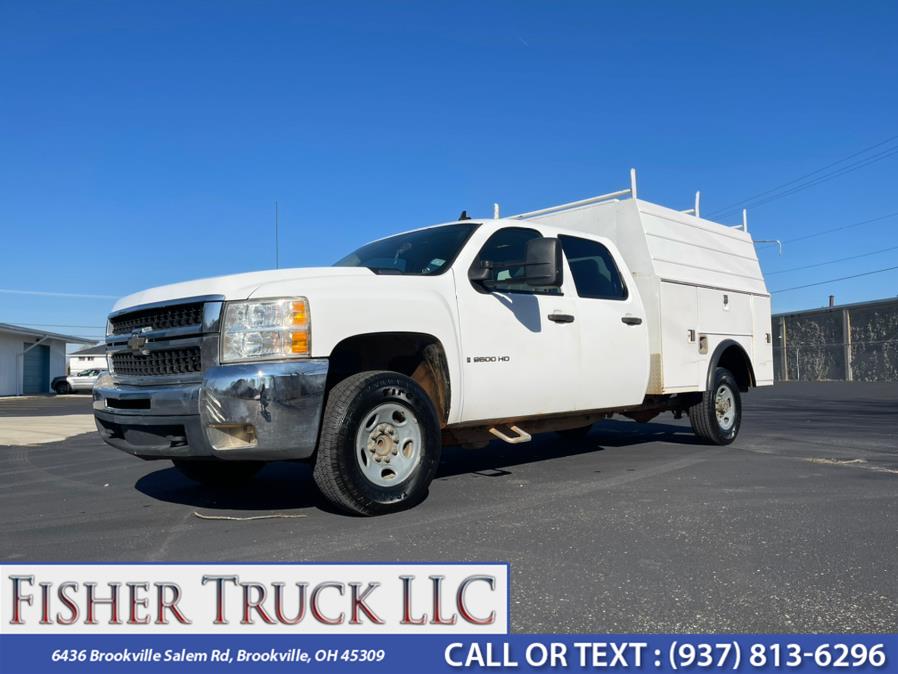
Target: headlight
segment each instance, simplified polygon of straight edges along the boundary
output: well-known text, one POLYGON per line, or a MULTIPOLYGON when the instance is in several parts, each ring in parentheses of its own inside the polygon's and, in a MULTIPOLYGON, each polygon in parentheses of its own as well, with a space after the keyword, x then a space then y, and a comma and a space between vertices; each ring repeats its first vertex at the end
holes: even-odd
POLYGON ((308 302, 304 297, 295 298, 255 300, 227 303, 221 333, 221 362, 233 362, 304 357, 310 356, 310 322, 308 302))

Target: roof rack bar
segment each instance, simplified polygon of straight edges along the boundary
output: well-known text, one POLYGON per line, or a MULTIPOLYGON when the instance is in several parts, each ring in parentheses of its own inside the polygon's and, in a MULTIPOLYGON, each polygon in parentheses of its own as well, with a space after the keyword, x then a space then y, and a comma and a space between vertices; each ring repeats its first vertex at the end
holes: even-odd
MULTIPOLYGON (((510 216, 511 219, 524 219, 541 215, 563 211, 579 207, 603 202, 616 200, 620 197, 629 196, 636 200, 637 196, 637 173, 635 168, 630 168, 630 186, 629 188, 581 200, 558 205, 510 216)), ((696 207, 698 206, 698 198, 697 196, 696 207)))
POLYGON ((735 229, 739 229, 742 231, 747 232, 748 230, 747 209, 742 209, 742 223, 735 225, 729 225, 730 228, 735 229))
POLYGON ((686 214, 695 215, 696 217, 700 217, 700 191, 695 192, 695 198, 694 207, 690 209, 682 210, 679 212, 686 214))
POLYGON ((545 208, 516 215, 510 217, 516 219, 523 219, 536 216, 574 208, 606 201, 611 201, 619 197, 631 194, 631 188, 629 188, 598 196, 545 208))

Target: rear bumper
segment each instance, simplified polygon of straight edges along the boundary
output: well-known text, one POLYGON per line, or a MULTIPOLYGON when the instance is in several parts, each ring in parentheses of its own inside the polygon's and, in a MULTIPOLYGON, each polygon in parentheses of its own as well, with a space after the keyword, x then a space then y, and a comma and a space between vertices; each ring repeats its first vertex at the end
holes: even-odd
POLYGON ((116 383, 114 376, 102 376, 94 386, 93 405, 98 430, 108 444, 144 459, 180 458, 207 458, 269 460, 309 458, 315 451, 322 413, 328 365, 326 358, 300 361, 229 365, 207 368, 202 381, 172 385, 135 386, 116 383))

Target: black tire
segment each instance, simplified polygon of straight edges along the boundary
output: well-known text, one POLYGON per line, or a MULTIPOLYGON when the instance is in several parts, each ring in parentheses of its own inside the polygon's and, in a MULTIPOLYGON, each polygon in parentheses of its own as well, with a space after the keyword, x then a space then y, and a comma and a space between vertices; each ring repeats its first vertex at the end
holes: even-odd
POLYGON ((592 425, 586 426, 555 431, 560 437, 569 442, 579 442, 584 440, 592 429, 592 425))
MULTIPOLYGON (((424 499, 438 466, 441 452, 441 433, 437 413, 428 395, 415 381, 401 374, 387 371, 368 371, 353 375, 337 383, 330 391, 323 417, 314 469, 314 479, 325 498, 339 509, 349 513, 371 516, 395 512, 414 506, 424 499), (402 423, 415 423, 421 442, 415 452, 417 463, 410 464, 409 473, 395 484, 377 484, 363 472, 362 463, 371 460, 357 444, 363 425, 376 417, 376 410, 384 405, 397 405, 411 413, 402 423)), ((389 478, 389 453, 382 463, 372 464, 372 469, 381 470, 389 478)), ((371 434, 383 425, 379 424, 371 434)))
POLYGON ((184 476, 194 481, 207 486, 218 487, 235 486, 251 481, 263 466, 265 462, 253 461, 228 461, 215 459, 208 460, 173 459, 173 464, 184 476))
POLYGON ((739 386, 731 372, 719 366, 715 370, 711 386, 702 394, 700 399, 688 409, 691 426, 698 437, 712 444, 727 445, 735 440, 740 430, 742 410, 739 386), (721 415, 718 415, 718 394, 722 395, 721 415))
POLYGON ((65 381, 60 381, 62 382, 57 382, 54 386, 54 391, 59 395, 64 395, 73 392, 69 383, 65 381))

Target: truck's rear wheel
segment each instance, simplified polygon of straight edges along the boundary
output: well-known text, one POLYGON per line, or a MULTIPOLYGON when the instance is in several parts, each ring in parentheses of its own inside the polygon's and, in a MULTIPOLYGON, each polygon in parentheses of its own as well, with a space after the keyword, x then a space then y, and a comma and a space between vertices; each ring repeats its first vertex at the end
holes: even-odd
POLYGON ((702 439, 717 445, 726 445, 732 443, 737 436, 741 425, 741 398, 738 385, 732 373, 728 369, 717 367, 714 373, 711 386, 702 394, 701 399, 689 408, 688 413, 693 431, 702 439))
POLYGON ((265 462, 253 461, 196 460, 174 459, 173 464, 184 476, 194 481, 205 485, 218 487, 239 485, 250 481, 263 466, 265 462))
POLYGON ((68 394, 72 393, 72 389, 69 383, 65 381, 62 381, 55 384, 54 387, 55 392, 60 395, 68 394))
POLYGON ((363 515, 379 515, 407 508, 423 500, 438 466, 441 449, 440 427, 435 409, 425 391, 412 379, 394 372, 372 371, 353 375, 335 385, 329 394, 322 424, 313 477, 325 497, 342 510, 363 515))

